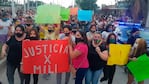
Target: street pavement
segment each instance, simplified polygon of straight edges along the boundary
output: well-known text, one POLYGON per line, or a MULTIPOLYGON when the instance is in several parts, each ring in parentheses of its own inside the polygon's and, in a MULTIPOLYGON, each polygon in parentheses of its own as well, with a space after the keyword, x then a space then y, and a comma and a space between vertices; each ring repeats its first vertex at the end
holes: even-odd
MULTIPOLYGON (((113 82, 113 84, 126 84, 127 80, 127 75, 124 71, 124 68, 119 66, 117 66, 116 71, 113 82)), ((6 75, 6 62, 2 62, 4 63, 0 64, 0 80, 2 83, 3 84, 8 84, 7 78, 6 75)), ((43 78, 43 75, 40 75, 39 78, 39 83, 37 84, 56 84, 56 75, 55 74, 51 74, 51 75, 48 80, 43 78)), ((20 84, 20 82, 17 70, 16 70, 14 78, 15 78, 15 84, 20 84)), ((74 84, 74 80, 71 76, 69 83, 70 84, 74 84)), ((62 84, 64 84, 64 79, 65 81, 64 77, 65 79, 65 74, 63 74, 62 80, 62 84)), ((145 80, 145 84, 149 84, 149 80, 145 80)), ((107 81, 103 82, 99 84, 107 84, 107 81)), ((31 78, 31 84, 33 84, 33 80, 31 78)), ((133 83, 136 84, 138 83, 133 83)), ((102 78, 102 75, 101 76, 102 78)))

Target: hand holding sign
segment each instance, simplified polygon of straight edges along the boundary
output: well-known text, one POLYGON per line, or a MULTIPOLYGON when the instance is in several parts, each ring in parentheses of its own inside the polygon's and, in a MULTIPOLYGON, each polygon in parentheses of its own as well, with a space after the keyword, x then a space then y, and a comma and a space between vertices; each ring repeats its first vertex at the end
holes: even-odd
POLYGON ((149 56, 148 58, 147 54, 142 54, 144 55, 139 56, 136 61, 130 61, 127 65, 128 69, 132 72, 133 76, 135 77, 138 82, 141 81, 142 81, 149 78, 149 66, 148 68, 149 64, 149 56))

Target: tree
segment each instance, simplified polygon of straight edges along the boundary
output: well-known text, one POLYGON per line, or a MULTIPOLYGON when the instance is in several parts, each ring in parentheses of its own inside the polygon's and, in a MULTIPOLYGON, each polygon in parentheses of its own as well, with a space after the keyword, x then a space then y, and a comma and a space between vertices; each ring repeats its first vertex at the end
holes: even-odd
POLYGON ((149 27, 148 20, 149 22, 149 6, 148 8, 149 4, 149 1, 147 0, 125 0, 129 2, 129 7, 128 11, 129 9, 128 13, 129 11, 129 16, 131 16, 133 18, 134 22, 139 22, 137 21, 143 20, 143 24, 147 23, 146 24, 146 27, 149 27))
POLYGON ((44 2, 40 1, 30 1, 24 5, 28 6, 26 5, 29 4, 29 7, 32 7, 30 8, 38 6, 45 4, 44 2))
POLYGON ((76 0, 77 5, 82 9, 85 10, 92 10, 96 11, 98 8, 97 3, 96 5, 97 0, 76 0))
POLYGON ((11 6, 11 1, 5 0, 0 0, 0 6, 11 6))

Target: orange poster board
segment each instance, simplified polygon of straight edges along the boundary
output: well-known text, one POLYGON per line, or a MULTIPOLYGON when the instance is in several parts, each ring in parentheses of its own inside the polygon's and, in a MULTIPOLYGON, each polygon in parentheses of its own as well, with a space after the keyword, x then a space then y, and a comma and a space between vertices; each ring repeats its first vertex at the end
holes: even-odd
POLYGON ((70 15, 78 15, 78 8, 77 7, 75 8, 70 8, 70 15))
POLYGON ((55 73, 68 72, 69 70, 69 65, 68 48, 68 41, 66 40, 46 40, 42 41, 23 41, 22 53, 23 57, 22 56, 23 64, 23 73, 30 74, 38 74, 55 73))

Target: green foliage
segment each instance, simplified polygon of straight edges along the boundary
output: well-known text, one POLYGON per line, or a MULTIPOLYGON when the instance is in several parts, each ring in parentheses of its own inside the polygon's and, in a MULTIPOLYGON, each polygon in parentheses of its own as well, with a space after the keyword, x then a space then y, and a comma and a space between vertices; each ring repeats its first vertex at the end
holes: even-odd
MULTIPOLYGON (((32 6, 35 7, 37 3, 37 6, 43 5, 45 3, 41 1, 34 1, 36 2, 32 1, 29 1, 29 4, 31 8, 32 6)), ((27 6, 27 3, 26 4, 27 6)))
POLYGON ((98 9, 97 3, 96 5, 97 0, 76 0, 77 5, 82 9, 85 10, 94 10, 94 11, 98 9))

